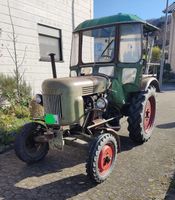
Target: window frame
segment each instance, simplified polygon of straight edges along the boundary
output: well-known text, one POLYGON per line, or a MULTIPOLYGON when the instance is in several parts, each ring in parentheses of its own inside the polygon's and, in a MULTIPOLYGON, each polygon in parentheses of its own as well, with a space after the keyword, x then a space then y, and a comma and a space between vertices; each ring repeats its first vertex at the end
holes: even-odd
POLYGON ((142 59, 143 55, 143 50, 142 52, 143 48, 143 25, 140 23, 137 22, 133 23, 127 23, 119 24, 118 27, 119 34, 118 41, 119 42, 118 49, 118 56, 117 54, 118 59, 118 63, 127 64, 133 64, 140 63, 142 59), (140 37, 141 41, 141 54, 140 59, 136 62, 121 62, 119 58, 120 51, 121 45, 120 43, 121 39, 121 26, 124 25, 129 25, 130 24, 136 24, 140 25, 141 29, 141 39, 140 37))
POLYGON ((82 29, 79 33, 80 38, 79 36, 79 63, 80 65, 84 65, 95 64, 93 63, 98 64, 110 64, 115 62, 116 58, 115 56, 117 52, 116 45, 117 39, 119 36, 117 37, 118 32, 118 28, 116 24, 111 24, 109 25, 101 26, 87 29, 83 30, 82 29), (114 43, 115 41, 114 48, 114 54, 113 59, 109 62, 90 62, 84 63, 82 59, 82 55, 83 41, 83 32, 84 32, 97 29, 103 28, 107 28, 109 27, 114 27, 115 29, 115 34, 114 43))
MULTIPOLYGON (((61 29, 46 25, 38 23, 37 25, 41 27, 44 27, 56 30, 59 32, 60 37, 50 36, 52 35, 41 33, 38 29, 38 42, 39 40, 39 36, 45 36, 43 37, 53 38, 58 40, 58 50, 60 54, 60 59, 56 58, 55 57, 55 62, 64 62, 63 57, 63 52, 62 37, 62 31, 61 29)), ((39 61, 46 62, 50 62, 50 60, 51 62, 50 57, 42 57, 40 53, 40 56, 39 61)), ((39 43, 39 51, 40 49, 40 41, 39 43)))

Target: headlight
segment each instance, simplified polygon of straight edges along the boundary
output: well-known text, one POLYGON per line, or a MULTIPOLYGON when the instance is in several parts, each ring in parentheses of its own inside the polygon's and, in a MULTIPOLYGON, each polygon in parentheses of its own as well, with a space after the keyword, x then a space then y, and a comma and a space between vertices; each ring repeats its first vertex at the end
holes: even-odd
POLYGON ((101 109, 105 109, 107 107, 108 103, 107 99, 102 97, 98 99, 96 103, 97 107, 97 108, 101 109))
POLYGON ((35 102, 39 104, 42 104, 43 100, 42 99, 42 95, 40 94, 36 94, 35 97, 35 102))

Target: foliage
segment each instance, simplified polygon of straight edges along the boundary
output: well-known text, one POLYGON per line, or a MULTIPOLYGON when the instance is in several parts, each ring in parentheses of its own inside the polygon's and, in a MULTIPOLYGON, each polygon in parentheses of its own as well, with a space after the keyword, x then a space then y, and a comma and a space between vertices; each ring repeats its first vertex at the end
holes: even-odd
POLYGON ((21 82, 20 86, 19 84, 20 91, 20 95, 18 99, 16 88, 16 81, 14 77, 7 76, 2 74, 0 74, 0 99, 2 99, 2 98, 6 100, 10 103, 11 106, 14 106, 18 104, 23 106, 27 106, 29 101, 30 101, 31 97, 31 87, 27 85, 25 81, 21 82))
POLYGON ((30 116, 30 113, 28 107, 24 106, 17 105, 13 106, 12 106, 1 108, 1 111, 4 113, 2 114, 14 116, 15 117, 19 119, 24 118, 26 118, 30 116))
POLYGON ((25 122, 29 121, 29 117, 30 113, 28 107, 29 102, 31 97, 30 98, 31 89, 26 83, 24 80, 20 86, 19 84, 21 93, 20 94, 20 98, 17 98, 16 87, 15 79, 14 77, 6 76, 1 74, 0 77, 0 145, 5 145, 13 141, 15 136, 12 134, 18 132, 19 129, 25 122))
POLYGON ((21 126, 25 123, 29 121, 29 118, 22 118, 20 119, 16 117, 13 112, 10 116, 10 114, 5 114, 1 109, 0 114, 0 145, 5 145, 12 142, 13 141, 15 137, 15 133, 17 133, 20 129, 21 126))
POLYGON ((160 62, 161 51, 159 47, 158 46, 154 46, 156 47, 153 47, 152 52, 152 60, 150 61, 155 62, 160 62))

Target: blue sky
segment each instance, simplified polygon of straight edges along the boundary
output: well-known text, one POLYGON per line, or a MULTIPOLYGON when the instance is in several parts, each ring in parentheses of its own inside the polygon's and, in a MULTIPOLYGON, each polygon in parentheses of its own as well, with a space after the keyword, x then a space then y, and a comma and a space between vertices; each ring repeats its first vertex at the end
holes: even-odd
MULTIPOLYGON (((142 18, 142 19, 146 19, 157 18, 163 15, 162 10, 165 9, 166 5, 166 0, 94 0, 94 16, 95 18, 104 16, 113 15, 120 12, 123 13, 135 14, 142 18)), ((170 4, 175 0, 169 0, 169 4, 170 4)))

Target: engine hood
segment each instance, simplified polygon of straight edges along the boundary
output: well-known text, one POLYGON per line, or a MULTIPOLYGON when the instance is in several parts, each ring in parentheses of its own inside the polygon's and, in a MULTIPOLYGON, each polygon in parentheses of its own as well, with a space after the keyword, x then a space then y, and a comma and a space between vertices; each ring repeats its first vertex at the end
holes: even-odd
POLYGON ((52 79, 48 79, 43 82, 42 87, 42 93, 45 94, 57 95, 59 94, 66 93, 69 95, 68 96, 72 94, 80 96, 84 96, 89 95, 95 93, 101 93, 105 91, 108 88, 109 84, 108 80, 104 77, 100 76, 81 76, 79 77, 71 77, 52 79))

